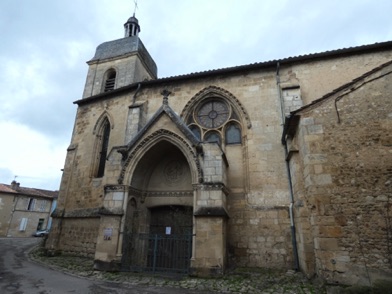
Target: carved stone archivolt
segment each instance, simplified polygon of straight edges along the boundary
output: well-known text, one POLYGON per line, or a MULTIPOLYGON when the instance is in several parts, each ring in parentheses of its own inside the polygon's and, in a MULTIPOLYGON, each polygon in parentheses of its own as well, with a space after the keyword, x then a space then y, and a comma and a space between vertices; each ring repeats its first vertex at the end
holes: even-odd
POLYGON ((166 137, 173 140, 170 141, 179 142, 184 147, 185 147, 187 152, 192 156, 192 158, 196 165, 199 182, 202 182, 203 177, 202 175, 202 171, 199 160, 198 160, 196 152, 192 146, 190 146, 186 140, 180 136, 168 130, 161 129, 148 136, 139 143, 128 155, 124 161, 118 180, 118 184, 122 184, 124 180, 125 174, 131 161, 133 160, 138 152, 146 150, 148 145, 155 140, 160 140, 158 139, 162 137, 166 137))

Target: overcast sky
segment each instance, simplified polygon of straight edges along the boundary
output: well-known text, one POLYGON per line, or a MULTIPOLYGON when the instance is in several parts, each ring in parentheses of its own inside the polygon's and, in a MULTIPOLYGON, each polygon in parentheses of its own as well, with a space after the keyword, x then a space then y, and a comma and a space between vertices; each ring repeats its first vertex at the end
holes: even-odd
MULTIPOLYGON (((92 58, 98 45, 103 42, 121 38, 125 35, 123 25, 134 12, 134 0, 0 0, 0 30, 1 34, 0 57, 0 183, 10 184, 14 177, 22 186, 58 190, 67 149, 70 142, 76 109, 72 102, 81 98, 88 67, 85 62, 92 58)), ((159 78, 240 65, 392 40, 391 0, 225 0, 139 0, 136 13, 141 29, 140 38, 157 64, 159 78)))

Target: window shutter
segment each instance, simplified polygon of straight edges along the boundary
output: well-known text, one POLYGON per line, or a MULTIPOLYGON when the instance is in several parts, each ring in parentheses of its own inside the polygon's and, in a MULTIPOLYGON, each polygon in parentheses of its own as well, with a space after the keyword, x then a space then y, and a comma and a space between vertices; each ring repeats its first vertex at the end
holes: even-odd
POLYGON ((28 219, 26 218, 22 218, 21 221, 19 228, 19 231, 25 231, 27 226, 28 219))
POLYGON ((36 200, 37 199, 31 198, 30 197, 28 204, 27 210, 32 211, 34 211, 36 200))

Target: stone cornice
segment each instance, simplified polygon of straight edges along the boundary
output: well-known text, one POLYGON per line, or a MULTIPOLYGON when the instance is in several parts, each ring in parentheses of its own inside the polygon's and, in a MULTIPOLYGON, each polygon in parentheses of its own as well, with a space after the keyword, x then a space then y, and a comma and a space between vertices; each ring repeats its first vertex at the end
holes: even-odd
POLYGON ((201 207, 197 209, 194 214, 195 217, 218 217, 229 218, 229 216, 227 212, 224 207, 201 207))
POLYGON ((107 192, 124 192, 128 191, 128 190, 130 187, 126 185, 105 185, 104 187, 104 191, 107 192))
POLYGON ((193 191, 148 191, 147 193, 147 197, 193 197, 193 191))
POLYGON ((193 185, 193 189, 195 190, 208 191, 219 190, 225 193, 226 196, 229 195, 229 189, 223 183, 219 182, 205 182, 201 184, 197 184, 193 185))

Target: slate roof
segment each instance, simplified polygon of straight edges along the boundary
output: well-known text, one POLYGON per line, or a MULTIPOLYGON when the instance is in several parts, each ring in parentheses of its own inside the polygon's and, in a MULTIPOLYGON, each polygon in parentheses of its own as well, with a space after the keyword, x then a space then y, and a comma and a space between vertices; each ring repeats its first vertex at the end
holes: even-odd
POLYGON ((392 41, 388 41, 386 42, 376 43, 372 44, 327 51, 319 53, 315 53, 267 61, 231 67, 204 71, 174 76, 155 79, 132 84, 118 89, 75 101, 74 104, 82 105, 94 101, 99 98, 112 96, 124 91, 128 91, 135 88, 139 85, 145 86, 165 84, 165 83, 197 78, 204 78, 210 76, 222 74, 231 74, 244 71, 265 69, 270 68, 276 69, 278 63, 280 65, 304 62, 309 62, 315 60, 334 58, 340 56, 360 54, 368 52, 374 52, 392 49, 392 41))
POLYGON ((95 61, 99 61, 107 59, 121 57, 121 56, 133 53, 139 53, 154 77, 158 76, 157 75, 157 66, 142 42, 137 36, 132 36, 102 43, 97 48, 94 57, 86 63, 91 63, 95 61))
POLYGON ((11 185, 1 184, 0 185, 0 193, 6 193, 17 194, 25 196, 31 196, 47 198, 57 198, 58 196, 59 191, 46 190, 42 189, 23 187, 19 186, 14 189, 13 189, 11 185))
POLYGON ((96 52, 94 56, 90 61, 99 60, 115 57, 127 54, 133 52, 138 51, 139 45, 139 39, 136 35, 132 37, 128 37, 102 43, 97 47, 96 52))
POLYGON ((320 59, 326 59, 344 55, 353 55, 357 53, 360 54, 369 51, 380 51, 392 48, 392 41, 385 42, 375 43, 374 44, 351 47, 327 51, 318 53, 314 53, 295 56, 285 58, 253 63, 249 64, 225 68, 204 71, 175 76, 162 78, 157 79, 156 81, 168 81, 174 79, 181 79, 189 77, 196 77, 200 75, 208 75, 215 74, 228 73, 246 70, 256 69, 270 67, 276 67, 277 63, 281 64, 294 63, 309 61, 320 59))

